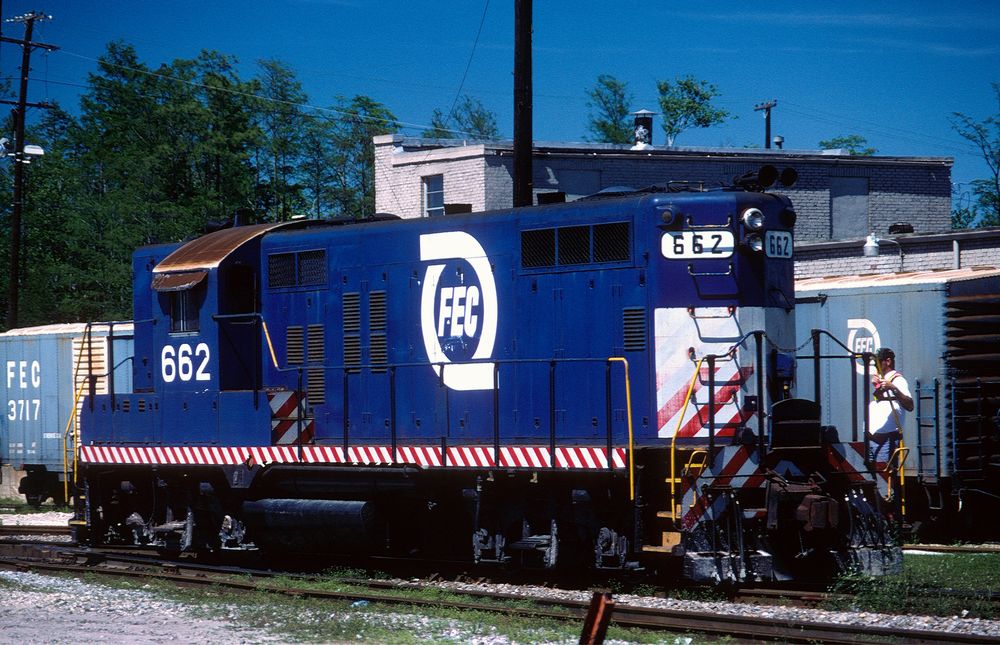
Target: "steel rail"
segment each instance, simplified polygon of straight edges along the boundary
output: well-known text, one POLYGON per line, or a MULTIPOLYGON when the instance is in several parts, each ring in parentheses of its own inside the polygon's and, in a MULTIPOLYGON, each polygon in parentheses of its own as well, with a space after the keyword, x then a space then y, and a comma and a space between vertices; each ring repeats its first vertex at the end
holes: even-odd
MULTIPOLYGON (((23 556, 19 557, 0 556, 0 566, 24 570, 79 573, 97 573, 122 577, 158 579, 185 586, 215 585, 242 591, 261 591, 298 597, 352 602, 362 600, 374 603, 496 612, 528 619, 546 618, 559 620, 582 621, 589 606, 589 601, 567 600, 482 591, 451 591, 456 595, 478 598, 479 602, 422 598, 366 591, 332 591, 301 588, 276 587, 259 582, 233 579, 231 570, 219 575, 207 575, 203 568, 195 574, 178 573, 185 564, 150 562, 150 566, 160 566, 162 571, 145 571, 61 562, 48 562, 23 556), (530 609, 484 604, 488 600, 534 602, 539 606, 530 609)), ((793 642, 856 643, 860 638, 866 642, 948 643, 996 643, 996 637, 976 634, 824 623, 786 619, 636 607, 617 604, 611 619, 618 626, 672 632, 688 632, 793 642)), ((383 587, 386 591, 424 588, 420 584, 343 580, 344 584, 383 587)))

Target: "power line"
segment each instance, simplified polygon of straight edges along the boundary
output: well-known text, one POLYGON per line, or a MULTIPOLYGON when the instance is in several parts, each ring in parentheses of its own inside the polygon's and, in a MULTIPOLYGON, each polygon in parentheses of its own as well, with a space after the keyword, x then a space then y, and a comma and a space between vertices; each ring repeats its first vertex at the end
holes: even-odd
POLYGON ((453 118, 455 109, 472 63, 477 46, 480 38, 487 14, 490 0, 486 0, 482 16, 467 64, 450 110, 448 114, 449 121, 453 118))

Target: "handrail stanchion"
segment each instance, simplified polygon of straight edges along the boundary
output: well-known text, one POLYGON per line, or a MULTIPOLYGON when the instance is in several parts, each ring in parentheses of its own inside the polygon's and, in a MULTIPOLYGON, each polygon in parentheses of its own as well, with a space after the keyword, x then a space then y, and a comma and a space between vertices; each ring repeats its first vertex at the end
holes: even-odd
POLYGON ((758 442, 759 454, 762 458, 766 450, 765 433, 765 425, 764 410, 767 394, 764 390, 764 364, 763 349, 764 331, 758 330, 753 333, 756 341, 756 356, 757 386, 758 402, 757 406, 758 430, 758 442))
POLYGON ((549 366, 549 397, 550 401, 549 422, 549 433, 550 467, 555 469, 556 463, 556 438, 555 434, 556 418, 556 395, 555 391, 556 383, 556 360, 551 360, 549 366))
POLYGON ((708 405, 709 421, 709 451, 710 461, 714 461, 715 453, 715 361, 716 357, 713 353, 706 357, 708 361, 708 373, 709 401, 708 405))
POLYGON ((394 465, 397 461, 397 416, 396 385, 396 366, 394 365, 389 368, 390 404, 390 428, 391 450, 391 460, 394 465))
POLYGON ((612 406, 611 361, 610 358, 605 365, 606 424, 607 462, 608 471, 613 471, 613 463, 612 452, 613 448, 612 435, 612 406))
POLYGON ((864 425, 863 440, 865 444, 864 454, 865 458, 864 463, 869 469, 873 467, 873 457, 870 453, 869 447, 870 425, 870 412, 868 403, 871 399, 872 395, 871 390, 871 381, 870 366, 873 354, 867 351, 862 353, 862 359, 864 364, 863 371, 863 393, 864 397, 863 413, 864 425))
MULTIPOLYGON (((686 395, 678 417, 678 422, 671 439, 670 450, 670 457, 671 511, 673 512, 677 505, 676 492, 676 442, 677 436, 682 426, 684 417, 693 393, 695 384, 699 378, 704 356, 696 363, 696 368, 689 385, 688 390, 686 395)), ((674 517, 675 523, 678 518, 674 517)))
POLYGON ((852 356, 849 366, 851 375, 851 401, 852 423, 852 442, 857 442, 858 438, 858 397, 857 388, 855 384, 857 377, 855 362, 855 356, 852 356))
POLYGON ((500 460, 500 414, 499 391, 499 367, 500 363, 494 360, 493 367, 493 423, 494 445, 494 464, 499 466, 500 460))
POLYGON ((821 393, 820 382, 821 375, 820 370, 820 330, 814 328, 811 332, 813 351, 814 390, 814 401, 819 402, 821 393))
MULTIPOLYGON (((634 455, 634 440, 632 420, 631 394, 630 385, 628 362, 624 357, 609 357, 608 361, 614 361, 623 363, 625 374, 626 396, 626 412, 628 435, 628 452, 630 502, 635 500, 634 455)), ((611 460, 612 456, 607 456, 611 460)))

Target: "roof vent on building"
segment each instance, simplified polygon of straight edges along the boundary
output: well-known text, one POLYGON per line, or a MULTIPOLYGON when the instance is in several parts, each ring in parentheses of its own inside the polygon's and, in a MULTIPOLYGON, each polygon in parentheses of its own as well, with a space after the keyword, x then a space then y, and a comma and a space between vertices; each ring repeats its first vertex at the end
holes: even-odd
POLYGON ((633 150, 648 150, 653 148, 652 143, 652 121, 654 113, 645 109, 641 109, 632 113, 634 117, 634 145, 630 148, 633 150))

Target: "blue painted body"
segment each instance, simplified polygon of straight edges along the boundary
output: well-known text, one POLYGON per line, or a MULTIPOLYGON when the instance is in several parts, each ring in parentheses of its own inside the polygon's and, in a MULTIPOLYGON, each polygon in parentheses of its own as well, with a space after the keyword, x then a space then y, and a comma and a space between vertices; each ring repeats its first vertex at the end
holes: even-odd
POLYGON ((197 285, 198 331, 171 332, 170 294, 151 289, 153 268, 176 247, 144 248, 135 254, 135 393, 97 398, 83 413, 84 444, 261 446, 272 444, 269 390, 310 391, 304 413, 316 422, 313 442, 319 445, 388 444, 496 444, 623 445, 629 439, 623 364, 607 362, 609 357, 627 358, 635 445, 663 446, 657 435, 656 373, 652 319, 654 310, 665 308, 718 307, 786 309, 794 301, 791 258, 771 258, 747 248, 740 213, 752 205, 764 211, 766 229, 792 230, 780 217, 792 210, 787 198, 771 194, 721 190, 698 193, 662 193, 431 219, 307 225, 269 232, 235 249, 197 285), (628 225, 627 245, 604 258, 601 250, 587 245, 588 259, 560 258, 525 266, 521 256, 523 232, 558 228, 561 241, 604 224, 628 225), (666 231, 730 230, 737 246, 729 258, 667 259, 660 250, 666 231), (446 385, 427 346, 436 342, 451 363, 493 364, 498 390, 446 385), (470 240, 481 245, 486 265, 462 257, 422 260, 422 247, 470 240), (293 258, 297 276, 306 275, 309 258, 325 252, 323 273, 275 285, 271 258, 293 258), (487 356, 479 357, 489 316, 495 316, 495 341, 487 356), (497 293, 495 310, 479 272, 487 265, 497 293), (300 328, 304 344, 289 347, 290 328, 300 328), (253 289, 253 316, 238 317, 248 308, 246 290, 253 289), (626 322, 625 309, 637 313, 638 321, 626 322), (438 280, 429 297, 424 282, 438 280), (428 340, 427 321, 435 331, 428 340))

